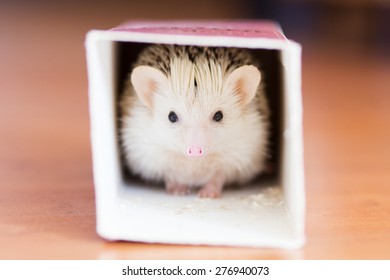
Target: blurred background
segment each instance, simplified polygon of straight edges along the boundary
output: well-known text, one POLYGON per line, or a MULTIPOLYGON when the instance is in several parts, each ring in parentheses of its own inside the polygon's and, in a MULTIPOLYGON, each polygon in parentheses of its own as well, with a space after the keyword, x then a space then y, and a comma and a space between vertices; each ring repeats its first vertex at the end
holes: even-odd
MULTIPOLYGON (((95 233, 94 204, 91 156, 89 139, 88 90, 84 43, 86 31, 93 29, 109 29, 129 19, 271 19, 279 22, 288 38, 303 44, 303 88, 305 159, 308 202, 308 246, 297 257, 320 258, 325 256, 373 258, 390 257, 390 246, 383 246, 390 236, 389 213, 390 119, 389 113, 390 93, 390 2, 386 0, 200 0, 193 1, 126 0, 62 0, 56 1, 0 0, 0 214, 0 258, 41 258, 61 257, 95 258, 103 246, 112 254, 116 245, 103 245, 95 233), (355 246, 350 236, 355 234, 360 246, 355 246), (16 249, 15 244, 27 245, 16 249)), ((127 258, 144 251, 146 247, 133 247, 127 243, 127 258)), ((158 256, 154 250, 148 252, 156 258, 167 256, 165 249, 160 249, 158 256)), ((291 255, 273 253, 273 257, 285 258, 291 255)), ((189 253, 176 253, 176 258, 189 253)))

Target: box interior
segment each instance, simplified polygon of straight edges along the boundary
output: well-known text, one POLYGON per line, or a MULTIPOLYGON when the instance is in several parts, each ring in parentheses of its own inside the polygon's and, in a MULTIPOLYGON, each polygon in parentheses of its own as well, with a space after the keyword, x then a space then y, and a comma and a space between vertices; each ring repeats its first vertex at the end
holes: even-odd
MULTIPOLYGON (((282 112, 281 108, 282 104, 281 100, 282 92, 282 66, 280 61, 281 57, 280 50, 268 49, 248 49, 260 63, 260 68, 262 75, 262 80, 265 84, 265 90, 271 113, 270 117, 271 127, 271 134, 269 140, 269 146, 271 158, 269 160, 270 171, 257 177, 255 180, 261 183, 263 181, 272 182, 273 185, 279 185, 281 154, 282 147, 280 143, 281 139, 281 132, 282 112)), ((133 65, 142 49, 150 44, 130 42, 115 42, 116 58, 116 103, 118 103, 123 92, 125 84, 133 65)), ((127 185, 142 184, 142 179, 136 177, 129 173, 125 165, 122 154, 119 152, 120 163, 122 176, 127 185)), ((119 135, 119 121, 116 124, 117 135, 119 135)), ((117 109, 117 121, 120 117, 117 109)), ((121 146, 120 140, 118 137, 118 145, 121 146)), ((236 186, 227 186, 230 187, 238 187, 236 186)))

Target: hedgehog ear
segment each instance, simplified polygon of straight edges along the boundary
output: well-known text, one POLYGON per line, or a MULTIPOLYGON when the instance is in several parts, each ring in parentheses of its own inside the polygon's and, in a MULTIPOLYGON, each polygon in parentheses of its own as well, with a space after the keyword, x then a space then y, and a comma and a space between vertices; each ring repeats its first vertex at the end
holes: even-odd
POLYGON ((150 66, 138 66, 133 69, 131 76, 131 82, 135 90, 137 95, 140 99, 143 104, 152 109, 153 103, 153 95, 157 90, 157 89, 166 85, 167 81, 167 77, 159 70, 150 66))
POLYGON ((248 104, 255 96, 261 79, 261 75, 259 70, 255 66, 251 65, 246 65, 240 67, 236 69, 231 73, 228 76, 225 83, 226 90, 232 92, 239 97, 240 103, 244 106, 248 104))

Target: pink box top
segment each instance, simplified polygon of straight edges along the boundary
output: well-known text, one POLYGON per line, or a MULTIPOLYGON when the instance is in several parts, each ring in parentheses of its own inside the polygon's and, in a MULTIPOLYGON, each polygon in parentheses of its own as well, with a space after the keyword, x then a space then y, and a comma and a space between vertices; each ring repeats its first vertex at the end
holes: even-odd
POLYGON ((132 21, 126 22, 110 30, 115 31, 135 32, 146 33, 163 34, 178 35, 191 35, 214 36, 244 37, 249 38, 263 38, 270 39, 287 40, 278 24, 272 21, 256 20, 250 20, 248 21, 132 21))

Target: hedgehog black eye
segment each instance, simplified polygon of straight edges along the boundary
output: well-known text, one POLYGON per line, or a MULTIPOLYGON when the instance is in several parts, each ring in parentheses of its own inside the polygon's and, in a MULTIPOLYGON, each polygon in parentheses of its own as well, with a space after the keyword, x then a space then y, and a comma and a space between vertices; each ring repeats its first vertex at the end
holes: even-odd
POLYGON ((175 112, 171 111, 168 116, 169 121, 172 123, 174 123, 178 121, 178 117, 175 112))
POLYGON ((220 122, 223 118, 223 113, 221 111, 217 111, 214 115, 213 120, 217 122, 220 122))

